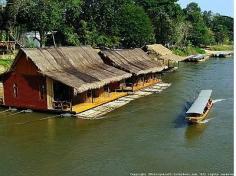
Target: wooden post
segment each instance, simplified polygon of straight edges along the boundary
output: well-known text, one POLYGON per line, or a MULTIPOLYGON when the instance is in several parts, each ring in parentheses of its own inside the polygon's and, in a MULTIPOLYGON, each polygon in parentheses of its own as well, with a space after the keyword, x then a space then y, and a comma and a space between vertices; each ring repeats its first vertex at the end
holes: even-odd
POLYGON ((91 90, 91 98, 93 104, 93 90, 91 90))
POLYGON ((52 30, 52 35, 54 47, 56 47, 55 39, 53 31, 52 30))
POLYGON ((71 95, 70 100, 71 98, 70 107, 70 111, 72 112, 73 99, 74 93, 74 89, 72 87, 71 90, 70 95, 71 93, 70 97, 71 95))
POLYGON ((47 99, 47 108, 49 109, 53 109, 54 94, 53 84, 53 80, 47 77, 46 78, 46 85, 47 99))

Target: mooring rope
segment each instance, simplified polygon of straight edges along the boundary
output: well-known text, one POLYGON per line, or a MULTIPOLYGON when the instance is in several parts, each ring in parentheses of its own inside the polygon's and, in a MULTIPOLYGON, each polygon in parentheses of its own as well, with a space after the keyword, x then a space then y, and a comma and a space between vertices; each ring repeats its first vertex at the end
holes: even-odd
POLYGON ((10 117, 18 114, 26 112, 23 110, 9 115, 7 116, 5 117, 10 117))
POLYGON ((27 122, 16 123, 16 125, 22 125, 35 122, 41 121, 53 118, 61 116, 62 115, 54 115, 56 116, 51 116, 45 117, 37 120, 25 121, 27 122))
POLYGON ((11 111, 10 110, 10 109, 2 111, 1 110, 0 114, 7 112, 11 111))
MULTIPOLYGON (((15 113, 5 116, 0 117, 1 118, 5 118, 15 115, 22 113, 22 111, 15 113)), ((6 112, 10 111, 12 110, 9 110, 6 112)))

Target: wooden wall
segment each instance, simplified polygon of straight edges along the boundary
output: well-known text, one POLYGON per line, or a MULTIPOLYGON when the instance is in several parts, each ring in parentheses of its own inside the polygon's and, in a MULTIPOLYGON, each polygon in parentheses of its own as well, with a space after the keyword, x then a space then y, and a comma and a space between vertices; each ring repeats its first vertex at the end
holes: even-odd
POLYGON ((89 103, 101 101, 104 98, 110 97, 109 92, 113 92, 116 90, 114 89, 119 89, 120 85, 120 82, 113 82, 115 83, 111 83, 108 85, 97 89, 86 91, 87 92, 80 93, 73 97, 73 105, 81 103, 89 103))
POLYGON ((6 106, 11 106, 21 108, 26 108, 42 110, 46 110, 47 108, 46 84, 46 78, 39 74, 37 68, 29 58, 28 60, 24 54, 22 54, 15 65, 14 70, 13 72, 8 73, 8 75, 4 78, 3 82, 4 86, 4 102, 6 106), (17 95, 15 98, 14 89, 14 85, 16 85, 17 89, 17 95), (44 87, 42 90, 42 86, 44 87), (42 92, 42 96, 41 94, 40 92, 42 92))

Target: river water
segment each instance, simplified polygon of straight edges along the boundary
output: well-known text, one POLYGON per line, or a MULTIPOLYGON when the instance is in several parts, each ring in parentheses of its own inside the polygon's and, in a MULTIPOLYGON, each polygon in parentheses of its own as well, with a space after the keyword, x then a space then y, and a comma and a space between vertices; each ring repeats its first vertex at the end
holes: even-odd
POLYGON ((172 83, 171 87, 159 94, 155 94, 133 101, 129 104, 106 115, 106 119, 94 121, 89 121, 71 118, 54 118, 38 121, 41 118, 47 117, 49 114, 32 113, 9 116, 13 113, 0 113, 0 176, 63 176, 67 175, 74 176, 91 176, 132 175, 132 173, 233 173, 233 58, 221 59, 213 58, 205 62, 196 64, 190 63, 181 63, 178 71, 164 75, 163 81, 172 83), (213 89, 212 99, 217 100, 208 116, 208 120, 201 124, 189 126, 184 121, 185 113, 201 89, 213 89))

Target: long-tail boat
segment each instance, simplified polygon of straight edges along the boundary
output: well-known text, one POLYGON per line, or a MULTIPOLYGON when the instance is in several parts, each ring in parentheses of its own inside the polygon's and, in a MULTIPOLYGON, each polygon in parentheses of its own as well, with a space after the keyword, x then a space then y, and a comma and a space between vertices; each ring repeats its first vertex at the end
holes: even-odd
POLYGON ((212 90, 202 90, 199 95, 198 97, 187 112, 186 113, 186 120, 191 123, 199 123, 205 119, 210 110, 213 105, 213 103, 211 97, 212 90))

